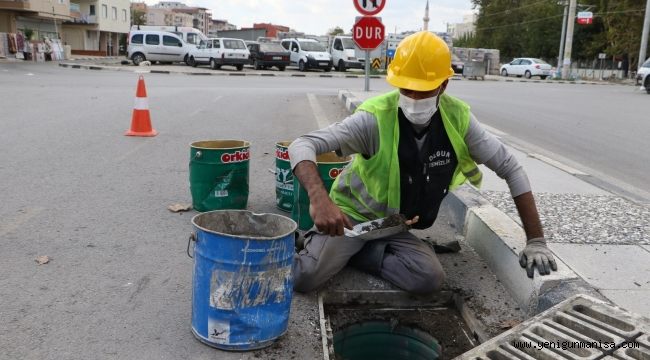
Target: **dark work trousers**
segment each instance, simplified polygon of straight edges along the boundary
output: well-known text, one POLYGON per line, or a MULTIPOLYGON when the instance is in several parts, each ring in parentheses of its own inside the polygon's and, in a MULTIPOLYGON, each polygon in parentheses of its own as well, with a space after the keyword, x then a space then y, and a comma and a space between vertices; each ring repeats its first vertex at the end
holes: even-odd
POLYGON ((407 231, 379 240, 372 240, 366 241, 344 236, 332 236, 320 234, 314 231, 310 231, 305 236, 305 248, 294 256, 293 274, 294 278, 294 290, 301 292, 309 292, 318 288, 341 270, 350 262, 363 271, 379 276, 400 288, 410 293, 423 295, 428 294, 440 289, 445 276, 443 269, 433 250, 419 238, 407 231))

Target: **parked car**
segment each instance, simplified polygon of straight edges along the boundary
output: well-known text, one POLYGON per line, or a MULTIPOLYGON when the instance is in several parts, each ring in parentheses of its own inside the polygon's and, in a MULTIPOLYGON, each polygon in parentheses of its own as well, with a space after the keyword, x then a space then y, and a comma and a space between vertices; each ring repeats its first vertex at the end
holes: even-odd
POLYGON ((460 58, 456 55, 452 53, 452 70, 453 68, 455 74, 463 74, 464 64, 464 62, 460 60, 460 58))
POLYGON ((193 27, 171 26, 143 25, 131 25, 131 31, 139 30, 160 31, 164 31, 173 33, 182 38, 188 44, 197 46, 201 40, 206 40, 207 38, 201 31, 193 27))
POLYGON ((518 77, 524 76, 526 78, 530 78, 533 76, 538 76, 542 79, 545 79, 551 75, 551 65, 542 60, 534 58, 516 58, 511 62, 501 66, 500 71, 501 75, 506 77, 510 75, 514 75, 518 77))
POLYGON ((188 56, 191 46, 186 43, 177 35, 164 31, 157 31, 139 30, 130 32, 128 37, 127 54, 127 58, 133 61, 134 65, 139 65, 142 61, 177 62, 187 62, 188 56))
POLYGON ((283 39, 281 43, 283 47, 291 52, 290 59, 292 65, 297 65, 300 71, 306 71, 312 68, 317 68, 322 69, 327 72, 331 71, 332 67, 332 57, 327 51, 326 47, 317 41, 312 39, 304 39, 295 38, 291 39, 283 39))
POLYGON ((239 71, 243 70, 244 64, 248 63, 250 54, 243 40, 239 39, 225 38, 211 38, 201 42, 198 47, 190 51, 188 64, 195 67, 202 64, 207 64, 213 69, 219 69, 224 65, 234 66, 239 71))
POLYGON ((285 70, 286 66, 290 65, 290 52, 285 49, 280 43, 274 42, 247 42, 247 46, 250 53, 249 60, 256 70, 264 69, 275 66, 281 71, 285 70))
POLYGON ((360 59, 357 55, 358 50, 351 36, 342 36, 338 35, 331 39, 331 43, 329 49, 329 51, 332 57, 332 61, 337 70, 343 72, 350 68, 363 69, 364 67, 364 59, 360 59))
POLYGON ((648 94, 650 94, 650 58, 648 58, 642 65, 639 69, 636 76, 636 83, 637 85, 641 84, 645 89, 648 94))

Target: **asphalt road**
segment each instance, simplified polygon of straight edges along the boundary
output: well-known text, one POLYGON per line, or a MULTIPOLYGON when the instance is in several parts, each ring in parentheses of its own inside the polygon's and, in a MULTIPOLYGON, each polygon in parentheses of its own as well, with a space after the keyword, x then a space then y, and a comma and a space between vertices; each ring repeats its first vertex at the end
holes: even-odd
MULTIPOLYGON (((135 138, 122 136, 130 124, 137 76, 131 73, 57 68, 54 64, 29 65, 0 63, 0 182, 2 186, 0 216, 0 296, 0 359, 134 359, 214 358, 214 351, 197 343, 190 333, 191 261, 185 254, 191 214, 172 214, 167 205, 191 202, 188 186, 189 144, 193 141, 232 138, 252 141, 249 210, 276 213, 272 166, 275 141, 294 138, 310 130, 344 117, 346 112, 335 97, 339 89, 361 90, 363 79, 252 77, 197 77, 182 75, 149 74, 145 75, 153 125, 161 133, 155 138, 135 138), (34 259, 44 254, 52 258, 49 264, 38 266, 34 259)), ((620 186, 649 191, 644 175, 650 174, 650 156, 644 149, 650 137, 646 110, 650 97, 629 86, 562 85, 523 83, 452 81, 449 92, 470 102, 481 121, 505 133, 502 137, 557 157, 588 173, 602 173, 620 186)), ((372 80, 371 89, 388 90, 383 80, 372 80)), ((298 354, 310 354, 313 350, 294 345, 298 354)))
POLYGON ((507 82, 478 83, 474 82, 453 82, 450 91, 470 103, 474 112, 480 121, 505 133, 499 135, 509 142, 521 146, 528 152, 539 153, 592 176, 594 183, 620 193, 624 192, 641 201, 650 202, 650 186, 648 182, 650 171, 650 153, 646 150, 650 141, 650 96, 633 86, 609 85, 585 85, 507 82))

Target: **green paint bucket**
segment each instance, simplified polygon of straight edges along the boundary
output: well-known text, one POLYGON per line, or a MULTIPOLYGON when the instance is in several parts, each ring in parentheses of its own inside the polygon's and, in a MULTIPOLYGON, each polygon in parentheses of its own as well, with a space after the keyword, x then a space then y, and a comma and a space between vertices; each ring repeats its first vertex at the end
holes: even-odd
POLYGON ((246 209, 249 191, 249 151, 250 145, 249 141, 233 140, 212 140, 195 142, 191 144, 189 171, 190 189, 192 200, 193 208, 200 212, 216 210, 237 209, 246 209))
POLYGON ((280 141, 275 144, 276 164, 275 175, 276 173, 276 205, 281 211, 291 212, 293 205, 293 194, 294 190, 293 179, 293 175, 289 158, 288 148, 292 141, 280 141))
MULTIPOLYGON (((328 192, 331 188, 336 178, 347 164, 353 159, 349 156, 344 158, 337 156, 335 152, 318 155, 316 160, 319 174, 328 192)), ((294 177, 293 207, 291 213, 292 219, 298 223, 298 228, 305 231, 312 228, 314 224, 309 212, 309 206, 310 204, 307 192, 300 184, 297 178, 294 177)))

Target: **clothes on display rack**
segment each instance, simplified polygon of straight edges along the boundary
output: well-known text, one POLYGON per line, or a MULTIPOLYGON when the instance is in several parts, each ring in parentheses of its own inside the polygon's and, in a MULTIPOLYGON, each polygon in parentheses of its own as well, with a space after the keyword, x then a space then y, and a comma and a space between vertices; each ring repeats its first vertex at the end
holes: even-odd
POLYGON ((17 52, 21 52, 24 51, 25 39, 23 34, 21 33, 17 33, 16 36, 16 46, 17 52))
POLYGON ((8 35, 9 47, 9 51, 11 54, 15 54, 17 51, 17 46, 16 41, 17 43, 16 34, 12 33, 9 33, 8 35))
POLYGON ((8 41, 7 34, 5 33, 0 33, 0 57, 5 57, 5 59, 8 55, 8 41))

